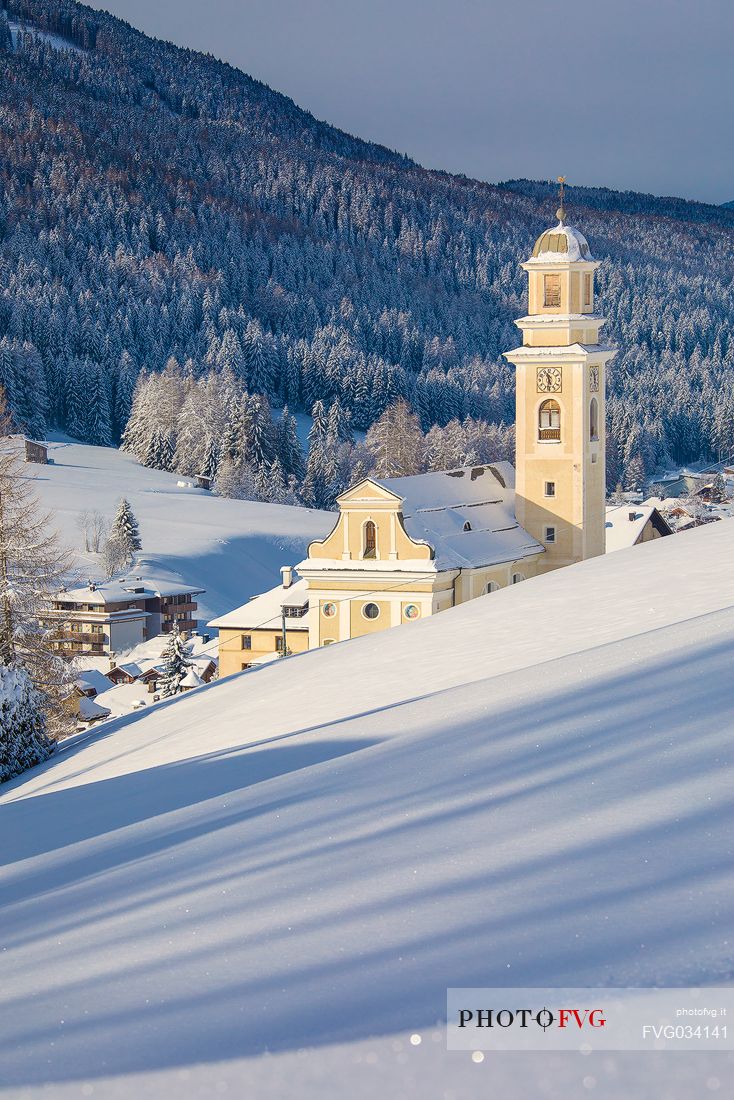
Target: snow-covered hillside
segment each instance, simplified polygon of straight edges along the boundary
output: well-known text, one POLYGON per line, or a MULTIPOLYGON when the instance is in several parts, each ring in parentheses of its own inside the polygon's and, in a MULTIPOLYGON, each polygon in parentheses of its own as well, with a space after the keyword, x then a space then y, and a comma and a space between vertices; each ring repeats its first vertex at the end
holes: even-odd
POLYGON ((8 788, 0 800, 1 1063, 9 1089, 51 1081, 53 1096, 101 1095, 294 1097, 437 1097, 442 1100, 501 1094, 513 1100, 580 1095, 698 1097, 730 1082, 734 1067, 728 1055, 489 1057, 482 1065, 446 1051, 440 1027, 447 985, 523 985, 728 984, 732 973, 733 810, 734 524, 720 523, 591 561, 482 598, 435 618, 297 657, 210 686, 146 715, 113 722, 8 788))
POLYGON ((52 443, 49 452, 54 464, 46 466, 26 465, 45 507, 54 514, 54 521, 65 542, 73 549, 81 577, 100 577, 100 556, 85 554, 77 520, 81 510, 97 509, 111 522, 121 496, 127 497, 140 524, 143 547, 137 572, 144 576, 175 572, 189 585, 201 586, 207 592, 199 600, 199 618, 201 622, 242 604, 253 595, 278 583, 280 565, 293 564, 304 556, 308 542, 329 532, 336 518, 328 513, 280 505, 221 499, 204 490, 178 486, 178 482, 191 483, 177 475, 140 466, 133 457, 115 449, 89 446, 65 441, 52 443))

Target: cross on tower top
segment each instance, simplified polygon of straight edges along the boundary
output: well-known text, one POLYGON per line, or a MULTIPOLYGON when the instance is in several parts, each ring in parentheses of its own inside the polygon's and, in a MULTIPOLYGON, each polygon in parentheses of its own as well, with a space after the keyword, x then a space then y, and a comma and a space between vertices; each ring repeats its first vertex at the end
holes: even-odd
POLYGON ((565 216, 566 214, 564 204, 564 194, 566 178, 564 176, 560 176, 556 178, 559 185, 559 207, 556 214, 561 225, 565 224, 565 216))

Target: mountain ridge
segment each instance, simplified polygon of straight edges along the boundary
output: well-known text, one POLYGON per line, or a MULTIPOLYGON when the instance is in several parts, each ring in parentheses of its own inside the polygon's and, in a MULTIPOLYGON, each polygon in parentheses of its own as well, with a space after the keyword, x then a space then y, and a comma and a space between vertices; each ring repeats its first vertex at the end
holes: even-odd
MULTIPOLYGON (((501 354, 517 342, 514 319, 525 311, 525 283, 518 265, 551 219, 556 200, 550 182, 512 180, 496 185, 421 167, 403 155, 339 131, 227 63, 148 37, 122 21, 67 0, 4 0, 4 13, 49 33, 66 34, 83 52, 58 50, 28 34, 0 46, 5 95, 0 114, 0 372, 18 424, 37 435, 53 424, 90 443, 110 444, 121 437, 140 371, 160 372, 172 355, 197 378, 226 367, 272 403, 304 409, 339 399, 362 431, 401 395, 416 409, 424 429, 471 417, 500 425, 514 420, 513 376, 501 354)), ((597 188, 570 188, 570 210, 600 259, 599 298, 620 353, 609 374, 607 481, 633 483, 662 466, 734 452, 734 347, 729 320, 734 313, 734 213, 722 207, 597 188)))

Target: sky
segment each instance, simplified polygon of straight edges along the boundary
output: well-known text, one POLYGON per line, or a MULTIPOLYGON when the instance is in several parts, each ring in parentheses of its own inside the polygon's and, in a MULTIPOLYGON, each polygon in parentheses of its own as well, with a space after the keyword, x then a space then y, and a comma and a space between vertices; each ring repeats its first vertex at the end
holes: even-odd
POLYGON ((544 180, 564 174, 571 184, 598 185, 719 202, 734 200, 734 142, 730 141, 734 86, 734 4, 729 0, 456 0, 107 0, 99 5, 152 35, 220 57, 287 95, 317 116, 351 133, 404 152, 422 164, 489 181, 525 177, 544 180))

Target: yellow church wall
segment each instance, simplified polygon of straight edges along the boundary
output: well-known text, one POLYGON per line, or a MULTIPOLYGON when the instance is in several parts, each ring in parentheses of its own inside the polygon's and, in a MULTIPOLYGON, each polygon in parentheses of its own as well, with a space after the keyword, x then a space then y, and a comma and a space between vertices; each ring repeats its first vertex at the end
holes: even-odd
POLYGON ((354 638, 377 632, 397 624, 393 622, 392 610, 390 602, 371 598, 350 601, 350 637, 354 638), (369 619, 364 616, 363 609, 369 604, 375 604, 379 609, 379 617, 375 619, 369 619))
POLYGON ((410 606, 418 609, 416 620, 430 616, 434 610, 432 589, 424 585, 411 587, 410 582, 390 591, 370 590, 368 585, 364 582, 352 596, 343 586, 317 587, 310 586, 309 634, 311 648, 372 633, 415 620, 406 616, 405 609, 410 606), (364 616, 364 607, 372 602, 379 608, 379 616, 373 620, 364 616), (324 610, 325 606, 334 610, 327 616, 324 610))
POLYGON ((408 573, 406 581, 395 580, 394 574, 386 576, 365 571, 352 579, 332 579, 322 574, 317 578, 313 577, 309 582, 309 594, 315 594, 317 598, 331 598, 331 593, 336 598, 351 598, 350 594, 375 593, 379 594, 394 593, 424 594, 433 592, 435 586, 430 576, 420 579, 411 578, 408 573), (329 596, 323 597, 323 591, 329 592, 329 596))
POLYGON ((516 365, 516 435, 517 439, 516 514, 519 523, 544 545, 546 552, 538 564, 538 572, 544 572, 604 552, 605 491, 604 480, 604 355, 590 352, 566 362, 553 355, 522 361, 522 349, 518 349, 516 365), (551 398, 560 408, 561 440, 546 441, 538 438, 540 407, 551 398), (561 391, 537 393, 537 370, 546 365, 561 371, 561 391), (596 398, 599 411, 600 437, 598 441, 590 440, 590 405, 592 396, 596 398), (589 388, 589 370, 591 363, 598 368, 600 378, 599 391, 592 394, 589 388), (546 484, 555 482, 555 496, 545 495, 546 484), (548 527, 555 528, 555 539, 549 543, 546 537, 548 527))

